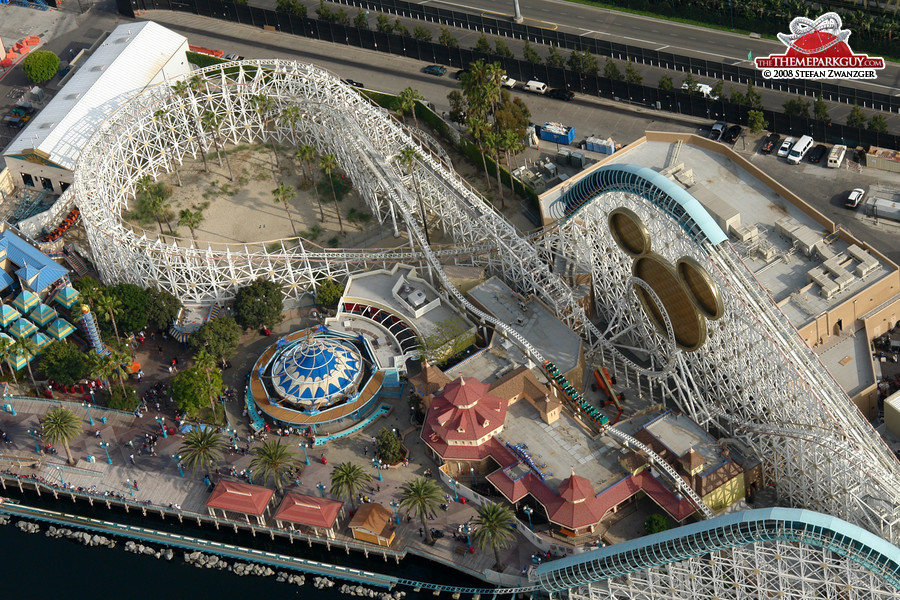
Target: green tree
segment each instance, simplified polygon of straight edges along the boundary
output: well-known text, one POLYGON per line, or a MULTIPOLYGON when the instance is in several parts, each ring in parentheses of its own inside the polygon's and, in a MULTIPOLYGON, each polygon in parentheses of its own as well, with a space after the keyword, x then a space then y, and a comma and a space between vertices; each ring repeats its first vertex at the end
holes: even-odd
POLYGON ((498 571, 502 571, 500 555, 500 550, 509 545, 515 538, 514 527, 516 523, 515 516, 511 510, 505 506, 492 502, 487 502, 478 507, 478 515, 473 522, 477 527, 472 535, 474 544, 481 550, 489 547, 494 551, 498 571))
POLYGON ((412 35, 413 38, 420 41, 431 41, 432 37, 432 33, 428 29, 421 25, 418 25, 414 27, 412 35))
POLYGON ((316 200, 320 210, 320 220, 323 221, 325 220, 323 207, 319 195, 317 186, 314 177, 314 172, 312 168, 312 162, 316 154, 316 150, 314 146, 306 144, 299 146, 295 155, 298 158, 304 161, 308 171, 308 175, 314 191, 316 200))
POLYGON ((281 204, 283 205, 290 222, 294 236, 298 236, 295 225, 293 221, 289 206, 290 200, 296 196, 296 192, 294 186, 285 184, 282 180, 276 189, 272 190, 273 198, 276 204, 281 204))
POLYGON ((384 463, 389 464, 394 464, 400 461, 404 455, 400 441, 394 433, 386 428, 382 428, 377 435, 376 440, 376 448, 379 456, 384 463))
POLYGON ((338 199, 336 194, 334 181, 331 174, 337 169, 338 165, 335 156, 331 153, 320 156, 319 168, 323 171, 330 182, 339 223, 340 233, 343 234, 344 230, 340 208, 338 204, 338 199))
POLYGON ((300 464, 291 447, 283 443, 279 437, 265 442, 260 446, 252 450, 253 458, 250 463, 250 469, 255 475, 259 476, 264 486, 271 477, 279 492, 283 489, 285 482, 289 480, 291 472, 300 464))
POLYGON ((871 116, 868 122, 867 128, 872 131, 879 133, 887 133, 888 129, 888 125, 886 120, 884 116, 877 114, 871 116))
POLYGON ((173 295, 167 291, 151 287, 146 290, 147 296, 147 322, 150 327, 163 330, 168 329, 177 317, 181 307, 181 302, 173 295))
POLYGON ((478 40, 473 48, 474 51, 483 53, 488 54, 492 54, 493 50, 491 45, 487 37, 482 33, 478 40))
POLYGON ((178 451, 182 462, 194 472, 199 468, 208 470, 221 460, 226 443, 224 436, 211 426, 202 428, 195 428, 185 434, 178 451))
POLYGON ((148 319, 149 295, 145 289, 137 285, 129 283, 120 283, 104 289, 104 294, 118 300, 119 306, 115 313, 115 317, 119 332, 126 335, 139 332, 147 325, 148 319))
POLYGON ((358 465, 349 462, 345 462, 336 466, 330 475, 331 491, 335 497, 343 499, 350 499, 351 507, 355 510, 355 501, 357 496, 368 484, 373 478, 358 465))
POLYGON ((331 278, 320 281, 316 291, 316 301, 317 305, 331 309, 336 308, 339 300, 344 292, 345 286, 331 278))
POLYGON ((356 14, 354 20, 354 28, 369 30, 369 25, 366 13, 366 11, 359 9, 356 14))
POLYGON ((855 102, 847 119, 847 124, 852 127, 863 128, 866 126, 866 118, 865 113, 855 102))
POLYGON ((722 97, 724 89, 724 80, 718 80, 712 87, 710 92, 711 98, 718 99, 722 97))
POLYGON ((441 33, 439 37, 439 41, 440 45, 450 48, 454 48, 458 47, 458 42, 456 38, 452 35, 449 29, 441 27, 441 33))
POLYGON ((735 88, 730 88, 730 102, 736 104, 743 105, 747 104, 747 100, 744 94, 738 90, 733 89, 735 88))
POLYGON ((494 54, 501 57, 508 58, 514 58, 514 55, 505 41, 499 38, 496 38, 494 44, 494 54))
POLYGON ((397 112, 404 120, 407 115, 413 115, 416 129, 418 129, 418 123, 416 113, 416 102, 425 98, 418 90, 407 87, 398 94, 398 103, 397 112))
POLYGON ((194 356, 194 367, 203 372, 207 380, 207 392, 210 394, 207 399, 210 405, 212 416, 214 422, 218 421, 215 405, 216 396, 212 394, 213 390, 213 381, 212 372, 221 373, 217 367, 217 359, 205 348, 201 348, 194 356))
POLYGON ((665 91, 669 91, 673 89, 673 83, 672 78, 668 75, 663 75, 658 82, 658 88, 665 91))
POLYGON ((756 90, 752 82, 748 82, 745 94, 745 103, 752 108, 761 110, 763 106, 761 94, 756 90))
POLYGON ((59 70, 60 61, 57 55, 51 51, 43 50, 37 50, 29 54, 24 60, 22 64, 22 69, 28 79, 34 83, 39 84, 46 82, 53 78, 59 70))
POLYGON ((31 360, 38 355, 39 352, 37 344, 31 337, 19 337, 14 340, 13 345, 13 349, 16 354, 26 359, 26 367, 33 385, 36 395, 40 397, 40 390, 36 383, 31 366, 31 360))
MULTIPOLYGON (((111 393, 111 383, 112 378, 120 374, 121 366, 111 354, 88 352, 87 357, 88 372, 91 378, 95 379, 99 379, 104 382, 107 388, 111 393)), ((124 381, 120 376, 119 380, 122 386, 122 390, 123 396, 128 396, 124 386, 124 381)))
POLYGON ((100 283, 88 274, 77 279, 73 282, 73 286, 80 294, 89 307, 93 309, 96 301, 103 293, 103 289, 100 283))
POLYGON ((608 57, 605 62, 604 72, 604 76, 615 81, 620 81, 624 80, 624 76, 619 69, 613 60, 608 57))
POLYGON ((540 54, 533 48, 528 40, 526 40, 523 49, 523 56, 526 61, 532 64, 541 64, 542 60, 540 54))
POLYGON ((452 121, 461 124, 465 123, 467 115, 467 103, 464 95, 458 90, 453 90, 448 94, 447 98, 450 106, 449 117, 452 121))
POLYGON ((430 246, 430 239, 429 235, 425 209, 415 172, 415 166, 418 156, 414 148, 407 146, 400 149, 398 159, 407 175, 412 179, 420 210, 423 230, 427 245, 430 246))
POLYGON ((418 348, 420 357, 430 363, 438 366, 475 343, 475 336, 473 332, 467 331, 463 323, 454 319, 447 319, 437 323, 432 333, 418 337, 418 348))
POLYGON ((643 80, 642 74, 637 70, 634 64, 631 60, 628 60, 626 64, 625 73, 625 78, 626 82, 634 84, 641 84, 643 80))
POLYGON ((748 125, 752 133, 756 134, 764 130, 768 127, 768 123, 762 111, 750 110, 748 113, 748 125))
POLYGON ((192 248, 195 244, 196 237, 194 232, 205 221, 203 211, 209 203, 205 203, 200 206, 194 206, 193 210, 185 208, 180 211, 177 223, 178 226, 184 226, 188 228, 190 232, 192 248))
POLYGON ((61 407, 57 407, 50 410, 45 416, 41 426, 42 437, 48 442, 56 445, 63 444, 67 458, 67 464, 74 465, 76 461, 72 457, 69 443, 82 433, 82 419, 69 410, 61 407))
POLYGON ((85 353, 72 343, 64 340, 54 342, 44 349, 40 358, 40 370, 47 378, 66 386, 69 386, 86 377, 88 373, 88 367, 85 353))
POLYGON ((405 25, 401 22, 400 18, 397 18, 393 26, 393 32, 397 34, 402 36, 409 37, 409 31, 405 25))
POLYGON ((376 31, 383 33, 392 33, 394 28, 388 17, 384 14, 378 14, 376 21, 376 31))
POLYGON ((296 16, 303 17, 307 17, 307 7, 298 0, 277 0, 276 9, 281 12, 285 12, 296 16))
POLYGON ((425 543, 430 545, 434 541, 426 520, 428 515, 436 511, 443 500, 443 495, 436 483, 422 476, 402 485, 400 489, 400 500, 399 507, 406 510, 406 512, 419 518, 425 533, 425 543))
POLYGON ((335 21, 340 24, 346 26, 350 26, 351 22, 350 17, 344 8, 340 8, 334 13, 335 21))
POLYGON ((648 535, 668 530, 670 528, 668 520, 665 516, 659 513, 654 513, 647 518, 645 522, 645 530, 648 535))
POLYGON ((241 328, 231 316, 212 318, 202 325, 189 339, 189 344, 193 351, 205 350, 217 360, 222 360, 231 356, 237 348, 241 337, 241 328))
POLYGON ((333 10, 329 7, 325 5, 324 0, 320 0, 320 5, 315 9, 316 14, 320 20, 327 21, 331 21, 334 19, 334 15, 333 10))
POLYGON ((821 93, 819 93, 813 104, 814 115, 816 119, 827 123, 831 123, 831 118, 828 113, 828 108, 827 104, 824 100, 821 93))
POLYGON ((192 367, 176 374, 172 379, 170 388, 172 397, 179 409, 184 411, 193 418, 197 416, 203 404, 211 398, 217 397, 222 394, 223 386, 221 374, 217 369, 211 372, 207 372, 203 369, 192 367))
POLYGON ((809 101, 805 101, 802 97, 798 96, 797 98, 788 100, 783 103, 783 107, 786 114, 801 117, 809 117, 809 111, 811 103, 809 101))
MULTIPOLYGON (((576 49, 571 52, 567 62, 568 66, 577 73, 583 74, 596 75, 599 71, 597 60, 592 54, 584 51, 580 51, 576 49)), ((605 71, 607 77, 610 77, 611 69, 610 64, 614 70, 618 74, 618 70, 613 63, 608 59, 607 60, 605 71)), ((617 77, 621 79, 620 72, 617 77)))
POLYGON ((682 84, 682 89, 686 90, 690 94, 694 94, 698 92, 699 87, 699 83, 694 77, 692 73, 688 73, 682 84))
POLYGON ((15 357, 13 346, 13 340, 5 336, 0 338, 0 362, 6 362, 15 383, 17 385, 16 371, 13 364, 13 360, 15 357))
POLYGON ((282 320, 282 313, 284 294, 282 285, 260 278, 250 284, 238 289, 233 304, 235 321, 244 329, 257 329, 266 326, 271 328, 282 320))
POLYGON ((116 314, 122 310, 122 302, 114 295, 107 291, 96 300, 98 313, 108 316, 113 328, 117 340, 120 340, 116 319, 116 314))
POLYGON ((548 50, 548 56, 546 60, 547 65, 552 67, 559 68, 565 68, 565 60, 561 54, 556 47, 550 46, 548 50))

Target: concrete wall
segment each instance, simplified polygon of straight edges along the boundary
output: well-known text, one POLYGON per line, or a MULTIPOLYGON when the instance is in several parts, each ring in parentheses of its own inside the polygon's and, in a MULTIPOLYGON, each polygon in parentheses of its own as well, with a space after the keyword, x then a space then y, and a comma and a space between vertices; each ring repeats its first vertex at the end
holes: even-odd
POLYGON ((73 172, 69 170, 35 163, 11 157, 10 155, 5 157, 9 170, 14 173, 13 177, 14 185, 19 188, 25 187, 25 183, 21 174, 30 174, 34 180, 32 188, 38 191, 43 189, 41 178, 46 178, 50 180, 52 184, 52 192, 58 194, 63 193, 62 184, 65 183, 71 185, 73 182, 73 172))
POLYGON ((15 183, 11 172, 8 167, 0 171, 0 200, 4 199, 8 196, 13 194, 15 190, 15 183))
POLYGON ((745 483, 744 474, 740 473, 702 498, 705 504, 714 510, 718 510, 726 508, 745 497, 745 483))

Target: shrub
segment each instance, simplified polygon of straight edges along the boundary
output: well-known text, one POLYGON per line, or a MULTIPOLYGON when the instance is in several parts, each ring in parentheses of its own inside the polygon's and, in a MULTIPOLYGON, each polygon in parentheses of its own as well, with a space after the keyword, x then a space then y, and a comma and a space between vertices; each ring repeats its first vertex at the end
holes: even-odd
POLYGON ((400 461, 405 456, 399 439, 389 430, 383 427, 376 437, 376 448, 379 456, 382 461, 387 464, 394 464, 400 461))
POLYGON ((54 77, 59 70, 60 61, 57 55, 51 51, 39 50, 31 53, 25 58, 22 64, 23 71, 30 81, 39 84, 48 81, 54 77))
POLYGON ((118 410, 133 412, 137 407, 139 403, 139 398, 135 389, 129 385, 125 387, 126 392, 123 394, 122 388, 118 386, 114 386, 110 388, 110 394, 109 407, 118 410))
POLYGON ((647 535, 668 530, 670 528, 668 520, 664 515, 658 513, 654 513, 645 521, 645 528, 647 535))
POLYGON ((271 327, 282 320, 282 307, 284 296, 282 288, 279 284, 260 278, 248 285, 238 289, 234 302, 235 321, 244 329, 257 329, 264 326, 271 327))

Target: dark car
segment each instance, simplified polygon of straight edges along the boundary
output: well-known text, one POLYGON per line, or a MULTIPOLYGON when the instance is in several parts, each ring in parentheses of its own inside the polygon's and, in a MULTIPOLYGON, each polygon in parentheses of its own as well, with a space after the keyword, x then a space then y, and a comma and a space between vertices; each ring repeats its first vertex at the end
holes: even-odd
POLYGON ((439 65, 429 65, 423 69, 423 73, 439 76, 443 76, 447 71, 446 67, 439 65))
POLYGON ((574 92, 567 89, 559 88, 553 88, 548 91, 547 94, 550 98, 562 100, 566 101, 570 101, 574 99, 574 92))
POLYGON ((761 154, 771 154, 777 147, 781 139, 779 135, 775 133, 773 133, 766 137, 760 150, 761 154))
POLYGON ((740 125, 733 125, 727 129, 723 136, 722 140, 723 142, 733 144, 742 133, 743 129, 740 125))
POLYGON ((462 78, 461 77, 467 73, 468 73, 468 69, 460 69, 454 73, 453 77, 458 80, 462 78))
POLYGON ((809 162, 814 163, 819 163, 826 154, 828 149, 823 145, 819 144, 810 151, 808 155, 809 162))
POLYGON ((346 84, 356 88, 363 88, 366 86, 362 83, 351 79, 343 79, 342 81, 346 84))

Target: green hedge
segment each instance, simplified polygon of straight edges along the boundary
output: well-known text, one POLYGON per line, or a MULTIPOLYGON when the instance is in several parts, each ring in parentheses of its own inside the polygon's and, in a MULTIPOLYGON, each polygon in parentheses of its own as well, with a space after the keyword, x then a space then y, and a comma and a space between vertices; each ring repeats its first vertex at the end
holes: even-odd
POLYGON ((189 62, 201 68, 217 64, 228 62, 227 60, 218 58, 207 54, 189 51, 185 53, 189 62))

